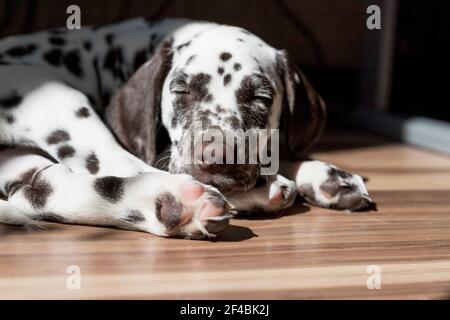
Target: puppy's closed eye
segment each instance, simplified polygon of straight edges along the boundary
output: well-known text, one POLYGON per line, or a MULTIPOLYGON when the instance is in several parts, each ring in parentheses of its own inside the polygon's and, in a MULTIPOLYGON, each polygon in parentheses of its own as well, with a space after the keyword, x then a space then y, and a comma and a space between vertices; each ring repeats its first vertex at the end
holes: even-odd
POLYGON ((190 91, 186 89, 178 88, 174 89, 173 88, 170 92, 174 94, 185 95, 190 94, 190 91))
POLYGON ((273 105, 272 104, 273 101, 272 97, 264 95, 258 95, 254 97, 253 100, 254 101, 258 103, 262 103, 267 106, 273 105))

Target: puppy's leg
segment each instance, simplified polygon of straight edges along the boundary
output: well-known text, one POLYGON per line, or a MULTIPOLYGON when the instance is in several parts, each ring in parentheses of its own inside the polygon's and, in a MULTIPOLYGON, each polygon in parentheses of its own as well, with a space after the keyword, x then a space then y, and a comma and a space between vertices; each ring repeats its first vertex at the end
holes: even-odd
POLYGON ((45 151, 60 163, 64 164, 75 172, 80 173, 85 173, 97 176, 113 175, 122 176, 132 176, 142 172, 157 172, 158 170, 151 167, 122 148, 91 106, 87 97, 81 92, 70 87, 58 80, 56 76, 40 69, 29 66, 0 66, 0 78, 2 85, 0 92, 0 140, 15 145, 33 145, 45 151))
POLYGON ((297 192, 295 182, 287 179, 281 175, 277 175, 260 177, 260 179, 255 187, 244 192, 239 192, 227 195, 228 199, 238 211, 255 211, 274 212, 289 208, 294 203, 297 192))
POLYGON ((96 178, 90 175, 74 173, 64 165, 55 163, 24 148, 14 148, 0 152, 0 193, 7 197, 8 205, 2 202, 0 215, 2 221, 8 223, 26 223, 28 219, 39 220, 47 220, 64 223, 109 226, 113 226, 124 229, 144 231, 161 236, 179 236, 187 238, 195 238, 212 237, 227 226, 230 215, 226 214, 230 207, 224 197, 214 189, 200 184, 187 175, 172 175, 165 173, 147 173, 129 178, 121 178, 112 176, 96 178), (13 208, 18 209, 15 214, 13 208))
POLYGON ((23 226, 30 229, 36 229, 40 228, 39 223, 31 219, 24 213, 4 200, 0 200, 0 223, 11 225, 23 226))
POLYGON ((299 194, 309 203, 316 206, 342 210, 356 211, 357 210, 376 210, 376 205, 369 195, 362 177, 356 174, 349 173, 331 164, 320 161, 287 162, 282 161, 280 165, 280 172, 281 172, 295 181, 299 194))

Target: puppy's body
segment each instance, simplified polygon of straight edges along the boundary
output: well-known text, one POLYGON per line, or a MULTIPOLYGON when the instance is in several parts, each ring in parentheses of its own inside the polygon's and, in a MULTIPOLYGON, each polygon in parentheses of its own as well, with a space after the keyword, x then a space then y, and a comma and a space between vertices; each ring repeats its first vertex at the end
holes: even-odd
POLYGON ((255 185, 259 177, 259 165, 212 166, 203 164, 181 165, 186 158, 187 136, 192 133, 194 122, 199 121, 207 127, 222 130, 273 129, 280 128, 289 133, 289 120, 283 120, 284 115, 301 116, 302 125, 292 134, 287 134, 284 143, 293 154, 298 154, 317 137, 323 125, 323 103, 301 73, 293 69, 284 52, 274 49, 255 36, 240 28, 182 19, 169 19, 154 23, 143 19, 135 19, 97 28, 85 27, 78 31, 56 30, 8 38, 0 41, 0 143, 12 147, 0 152, 0 191, 7 200, 0 203, 0 222, 24 225, 38 219, 97 225, 113 225, 121 228, 141 230, 164 236, 176 235, 191 238, 211 236, 225 227, 230 216, 227 212, 233 205, 239 210, 263 209, 267 211, 275 211, 291 206, 298 191, 312 204, 353 210, 366 206, 371 201, 360 177, 346 173, 330 165, 315 161, 306 162, 290 175, 295 182, 276 174, 255 185), (157 154, 168 146, 171 152, 169 164, 170 174, 153 167, 157 154), (226 199, 217 189, 228 193, 226 199))
MULTIPOLYGON (((0 61, 5 64, 20 65, 24 64, 41 68, 69 86, 82 92, 91 99, 96 109, 101 113, 107 105, 112 94, 129 79, 132 74, 145 62, 152 56, 159 44, 177 28, 190 23, 188 19, 175 19, 163 20, 157 23, 152 23, 140 18, 113 24, 96 27, 84 26, 79 30, 69 30, 62 28, 29 34, 8 37, 0 41, 0 61)), ((0 88, 3 92, 8 89, 3 86, 0 88)))

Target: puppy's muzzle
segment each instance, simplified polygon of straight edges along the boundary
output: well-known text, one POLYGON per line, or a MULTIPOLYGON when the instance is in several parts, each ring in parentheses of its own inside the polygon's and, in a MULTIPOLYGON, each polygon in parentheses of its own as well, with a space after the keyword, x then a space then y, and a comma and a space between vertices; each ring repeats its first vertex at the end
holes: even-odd
POLYGON ((260 164, 249 164, 247 154, 243 162, 238 157, 238 150, 239 146, 235 143, 223 142, 225 143, 205 142, 194 143, 193 159, 190 174, 203 183, 212 185, 216 187, 222 192, 228 193, 233 191, 248 190, 254 186, 260 174, 260 164))

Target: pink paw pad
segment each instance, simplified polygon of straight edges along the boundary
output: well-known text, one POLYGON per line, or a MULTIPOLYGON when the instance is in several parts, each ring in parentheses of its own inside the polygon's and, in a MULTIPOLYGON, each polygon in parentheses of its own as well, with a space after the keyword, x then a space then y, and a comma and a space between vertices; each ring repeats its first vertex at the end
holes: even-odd
POLYGON ((197 183, 193 182, 188 182, 190 183, 185 183, 181 188, 181 197, 183 201, 188 202, 192 202, 198 199, 204 192, 205 191, 203 186, 197 183))
POLYGON ((222 215, 224 211, 225 207, 225 203, 222 199, 212 198, 214 199, 209 199, 204 202, 199 212, 199 215, 200 219, 205 220, 209 218, 210 218, 222 215))

